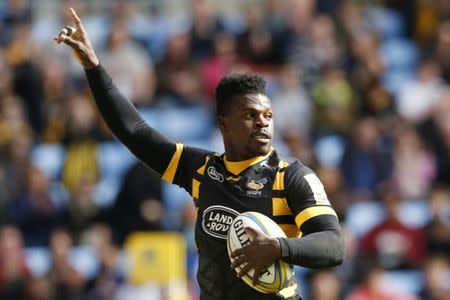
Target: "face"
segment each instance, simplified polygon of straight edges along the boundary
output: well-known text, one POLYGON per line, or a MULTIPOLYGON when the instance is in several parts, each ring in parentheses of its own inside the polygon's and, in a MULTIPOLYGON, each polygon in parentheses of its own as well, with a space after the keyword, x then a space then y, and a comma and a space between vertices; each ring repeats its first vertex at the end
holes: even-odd
POLYGON ((245 94, 236 96, 231 99, 231 105, 228 112, 223 116, 218 116, 219 126, 223 136, 227 158, 229 161, 240 161, 267 154, 271 149, 273 133, 273 114, 270 100, 266 95, 260 94, 245 94))

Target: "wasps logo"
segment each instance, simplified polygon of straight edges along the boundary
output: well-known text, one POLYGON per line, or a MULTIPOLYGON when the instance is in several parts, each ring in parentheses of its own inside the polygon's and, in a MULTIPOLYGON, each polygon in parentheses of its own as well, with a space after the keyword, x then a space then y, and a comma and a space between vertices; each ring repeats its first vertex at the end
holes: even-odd
POLYGON ((247 187, 250 189, 258 191, 264 188, 264 185, 269 181, 265 178, 258 180, 253 180, 253 179, 247 183, 247 187))

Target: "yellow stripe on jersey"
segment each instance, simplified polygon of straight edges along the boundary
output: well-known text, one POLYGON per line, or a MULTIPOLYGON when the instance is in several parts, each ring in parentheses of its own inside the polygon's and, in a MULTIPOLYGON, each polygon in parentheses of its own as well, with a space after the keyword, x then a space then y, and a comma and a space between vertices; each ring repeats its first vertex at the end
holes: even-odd
POLYGON ((301 236, 301 233, 297 225, 293 224, 278 224, 288 238, 297 238, 301 236))
POLYGON ((197 171, 197 173, 200 173, 198 174, 203 175, 205 171, 206 166, 210 158, 210 156, 207 156, 205 160, 204 166, 203 164, 197 171))
POLYGON ((199 193, 200 181, 196 180, 197 179, 192 179, 192 198, 193 196, 194 200, 197 200, 199 196, 199 193))
POLYGON ((272 212, 273 216, 290 215, 292 215, 292 213, 287 203, 287 202, 286 198, 273 198, 272 201, 272 207, 273 211, 272 212))
POLYGON ((275 177, 273 185, 273 190, 284 190, 284 178, 285 172, 277 172, 275 176, 275 177))
POLYGON ((174 179, 176 171, 178 167, 179 162, 183 149, 183 144, 177 143, 176 146, 176 150, 172 157, 170 162, 162 177, 162 178, 170 183, 172 183, 174 179))
POLYGON ((313 206, 315 207, 310 207, 302 211, 295 217, 295 221, 299 229, 303 224, 303 223, 312 218, 321 215, 333 215, 337 217, 336 213, 335 212, 332 207, 328 206, 313 206))

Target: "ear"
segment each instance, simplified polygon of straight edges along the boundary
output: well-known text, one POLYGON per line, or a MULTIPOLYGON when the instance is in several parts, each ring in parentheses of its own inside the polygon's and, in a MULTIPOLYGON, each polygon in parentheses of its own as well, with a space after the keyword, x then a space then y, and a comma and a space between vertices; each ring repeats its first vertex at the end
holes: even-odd
POLYGON ((226 132, 228 129, 227 121, 225 117, 221 115, 217 116, 217 121, 219 128, 222 132, 226 132))

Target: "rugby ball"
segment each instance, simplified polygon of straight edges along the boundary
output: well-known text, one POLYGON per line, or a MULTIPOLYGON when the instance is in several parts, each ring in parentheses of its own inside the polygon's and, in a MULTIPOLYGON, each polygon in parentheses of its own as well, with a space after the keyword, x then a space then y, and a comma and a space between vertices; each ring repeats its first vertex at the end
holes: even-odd
MULTIPOLYGON (((248 244, 253 240, 253 236, 249 235, 244 231, 244 227, 249 227, 261 232, 266 235, 272 237, 286 237, 286 236, 282 229, 272 220, 268 217, 258 212, 244 212, 235 218, 230 226, 227 237, 227 244, 228 254, 232 263, 231 253, 235 250, 243 247, 248 244)), ((251 287, 263 293, 275 293, 286 287, 293 276, 293 266, 281 260, 277 260, 262 273, 256 285, 253 285, 252 280, 253 282, 254 269, 252 269, 245 275, 240 278, 251 287)), ((236 266, 235 271, 238 272, 242 269, 236 266)))

